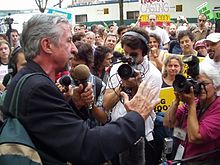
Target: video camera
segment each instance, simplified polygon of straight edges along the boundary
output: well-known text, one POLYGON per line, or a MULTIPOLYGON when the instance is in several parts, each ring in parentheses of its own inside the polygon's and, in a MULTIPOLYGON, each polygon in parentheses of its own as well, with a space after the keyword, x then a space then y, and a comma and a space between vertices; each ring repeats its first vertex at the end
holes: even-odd
POLYGON ((132 53, 131 52, 130 57, 123 57, 118 61, 125 63, 121 65, 120 66, 117 71, 119 75, 122 78, 120 79, 126 80, 130 78, 130 77, 134 77, 136 72, 135 73, 134 67, 136 64, 136 59, 137 53, 132 53))
POLYGON ((183 60, 184 63, 188 65, 187 73, 190 77, 191 78, 186 78, 185 76, 181 74, 177 74, 173 83, 173 87, 175 91, 179 92, 190 93, 190 87, 193 86, 194 92, 194 93, 196 96, 200 94, 201 90, 201 88, 202 84, 197 82, 196 79, 196 78, 199 74, 199 59, 195 56, 191 55, 189 56, 184 56, 182 60, 183 60))

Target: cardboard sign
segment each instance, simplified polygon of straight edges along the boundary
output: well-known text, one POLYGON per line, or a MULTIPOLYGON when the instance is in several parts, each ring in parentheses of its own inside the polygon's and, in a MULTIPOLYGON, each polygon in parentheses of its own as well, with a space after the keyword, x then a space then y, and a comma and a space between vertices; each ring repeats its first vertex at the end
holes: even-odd
POLYGON ((172 103, 172 102, 175 98, 174 89, 173 87, 169 87, 165 88, 161 88, 159 98, 161 99, 160 104, 157 105, 154 109, 155 112, 166 112, 172 103))
POLYGON ((214 13, 215 19, 220 19, 220 11, 214 13))
POLYGON ((205 14, 208 20, 210 20, 214 18, 214 14, 213 13, 211 9, 210 11, 210 8, 207 2, 206 2, 202 4, 196 8, 197 10, 197 12, 201 14, 201 13, 205 14))
MULTIPOLYGON (((159 26, 163 26, 163 24, 166 24, 168 27, 170 24, 170 15, 168 14, 156 14, 156 21, 157 19, 156 25, 159 26)), ((140 17, 140 25, 141 27, 146 26, 150 25, 149 24, 149 14, 141 14, 140 17)))

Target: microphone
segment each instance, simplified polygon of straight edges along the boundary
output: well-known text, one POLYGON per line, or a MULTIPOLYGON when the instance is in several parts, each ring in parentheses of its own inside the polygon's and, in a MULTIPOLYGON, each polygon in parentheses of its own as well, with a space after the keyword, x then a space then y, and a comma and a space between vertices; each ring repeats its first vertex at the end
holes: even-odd
MULTIPOLYGON (((83 64, 80 64, 78 65, 73 69, 70 71, 70 74, 74 81, 76 86, 80 85, 78 84, 83 84, 83 88, 85 89, 88 84, 87 84, 89 76, 90 76, 90 70, 87 65, 83 64)), ((90 111, 90 113, 93 107, 93 103, 91 103, 88 107, 88 108, 90 111)))
POLYGON ((65 91, 63 92, 68 92, 69 88, 69 86, 71 83, 71 79, 68 75, 64 75, 59 79, 59 83, 63 86, 65 87, 65 91))
POLYGON ((78 84, 83 84, 83 87, 86 88, 88 79, 90 75, 90 70, 87 65, 83 64, 80 64, 78 65, 73 69, 70 71, 70 74, 73 79, 76 86, 80 85, 78 84))
POLYGON ((62 86, 66 86, 67 87, 71 84, 71 80, 69 76, 67 75, 65 75, 61 77, 59 81, 59 82, 62 86))

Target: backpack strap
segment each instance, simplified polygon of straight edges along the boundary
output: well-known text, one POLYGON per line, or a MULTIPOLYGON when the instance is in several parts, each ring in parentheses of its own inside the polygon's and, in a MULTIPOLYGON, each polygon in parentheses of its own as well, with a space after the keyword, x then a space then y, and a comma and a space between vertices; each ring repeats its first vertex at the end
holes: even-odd
MULTIPOLYGON (((12 98, 10 103, 9 112, 15 114, 15 118, 14 120, 16 120, 18 116, 18 101, 20 93, 20 91, 23 85, 27 79, 35 75, 41 75, 47 77, 49 80, 49 77, 44 74, 40 72, 37 72, 33 73, 29 73, 21 77, 15 87, 12 98)), ((42 159, 44 165, 45 164, 53 164, 66 165, 69 164, 67 163, 72 164, 68 162, 66 163, 64 163, 43 152, 42 151, 37 149, 31 140, 31 137, 29 142, 30 144, 29 146, 36 149, 42 159)), ((20 122, 19 123, 17 119, 17 125, 20 124, 20 128, 22 128, 23 132, 26 133, 26 131, 25 129, 20 122)), ((29 135, 27 134, 23 137, 29 137, 29 135)), ((29 139, 24 139, 22 140, 26 141, 29 139)), ((14 119, 10 119, 12 120, 14 119)))
POLYGON ((100 94, 102 87, 102 80, 96 76, 94 76, 95 78, 96 92, 96 99, 97 101, 98 97, 100 94))
POLYGON ((18 101, 20 93, 20 91, 25 81, 29 78, 34 75, 42 75, 46 77, 48 77, 45 74, 38 72, 34 73, 30 73, 25 75, 21 77, 15 87, 12 98, 10 103, 9 110, 10 113, 15 114, 16 119, 18 116, 18 101))

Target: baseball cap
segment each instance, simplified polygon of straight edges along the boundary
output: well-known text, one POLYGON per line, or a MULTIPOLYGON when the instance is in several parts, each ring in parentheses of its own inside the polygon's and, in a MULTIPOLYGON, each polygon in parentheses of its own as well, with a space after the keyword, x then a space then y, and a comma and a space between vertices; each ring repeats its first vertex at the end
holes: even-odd
POLYGON ((213 33, 209 34, 206 38, 206 39, 202 40, 206 42, 207 41, 214 42, 215 43, 220 41, 220 33, 213 33))
POLYGON ((195 44, 194 49, 197 49, 199 47, 206 47, 206 43, 200 40, 201 41, 197 41, 195 44))

